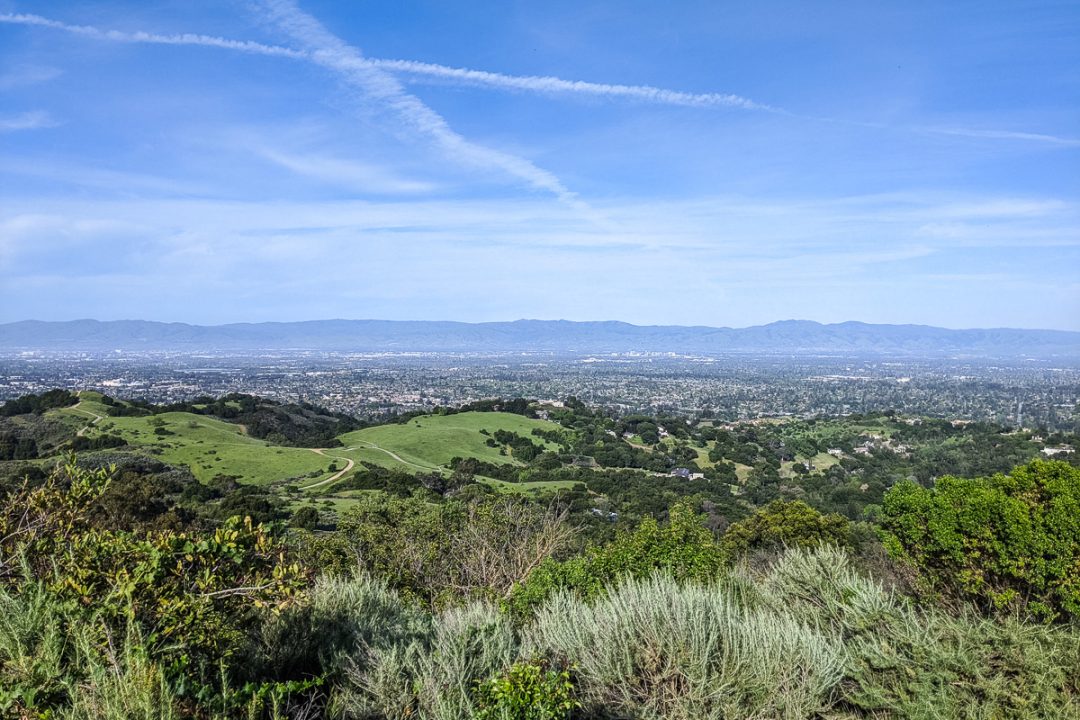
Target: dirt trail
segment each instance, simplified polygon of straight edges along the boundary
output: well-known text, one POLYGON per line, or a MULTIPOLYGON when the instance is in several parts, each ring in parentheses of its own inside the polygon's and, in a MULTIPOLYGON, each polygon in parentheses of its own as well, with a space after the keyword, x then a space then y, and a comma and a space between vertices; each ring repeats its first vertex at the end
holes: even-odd
POLYGON ((347 473, 352 470, 355 465, 355 461, 349 458, 329 455, 325 452, 325 449, 316 449, 314 448, 310 450, 319 455, 333 459, 346 461, 346 467, 325 480, 303 487, 302 490, 308 490, 320 487, 337 481, 347 473))
POLYGON ((76 432, 77 437, 82 437, 89 428, 104 419, 104 416, 99 415, 91 411, 78 409, 82 403, 81 396, 81 391, 77 391, 76 396, 80 397, 79 402, 69 408, 74 411, 95 418, 89 423, 76 432))
MULTIPOLYGON (((427 472, 447 472, 445 468, 423 465, 406 460, 394 452, 367 441, 361 441, 361 444, 344 448, 344 452, 364 448, 370 449, 385 453, 395 460, 405 465, 427 472)), ((307 490, 317 488, 335 482, 355 466, 354 460, 344 457, 329 455, 324 451, 327 449, 311 449, 316 453, 333 459, 344 460, 348 463, 345 468, 329 478, 302 488, 302 490, 307 490)))
POLYGON ((443 468, 421 465, 404 459, 395 453, 368 441, 361 441, 362 445, 349 448, 349 450, 356 449, 360 447, 364 447, 382 452, 388 455, 397 461, 403 464, 429 472, 434 471, 441 471, 443 468))

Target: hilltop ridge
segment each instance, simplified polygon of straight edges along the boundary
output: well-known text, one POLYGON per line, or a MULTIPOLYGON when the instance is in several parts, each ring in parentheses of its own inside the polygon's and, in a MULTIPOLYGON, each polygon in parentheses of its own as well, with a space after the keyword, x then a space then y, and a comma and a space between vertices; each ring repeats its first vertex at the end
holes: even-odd
POLYGON ((964 355, 992 357, 1080 357, 1080 332, 1002 328, 957 330, 921 325, 872 324, 853 321, 831 324, 802 320, 788 320, 744 328, 696 326, 643 326, 617 321, 520 320, 509 322, 470 323, 450 321, 326 320, 294 322, 239 323, 211 326, 135 320, 103 321, 85 319, 57 322, 31 320, 0 324, 0 350, 185 350, 249 351, 299 349, 368 352, 510 352, 603 353, 618 352, 739 353, 845 352, 911 356, 964 355))

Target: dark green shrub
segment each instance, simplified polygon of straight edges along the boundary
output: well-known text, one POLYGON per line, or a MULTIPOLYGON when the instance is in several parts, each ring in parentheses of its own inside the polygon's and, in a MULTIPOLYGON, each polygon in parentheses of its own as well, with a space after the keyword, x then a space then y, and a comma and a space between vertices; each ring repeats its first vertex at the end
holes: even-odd
POLYGON ((729 526, 721 539, 721 544, 728 556, 734 558, 752 551, 769 551, 790 547, 811 548, 824 545, 849 546, 851 530, 848 520, 835 512, 825 515, 801 501, 791 501, 775 500, 748 517, 729 526))
POLYGON ((578 705, 573 698, 574 686, 568 670, 556 670, 549 667, 546 663, 536 661, 515 663, 504 673, 478 684, 475 694, 475 701, 478 708, 474 720, 559 720, 567 717, 578 705))
POLYGON ((238 517, 230 518, 214 531, 203 534, 166 530, 138 532, 98 526, 93 511, 110 485, 108 470, 89 471, 72 462, 55 470, 40 487, 24 487, 0 500, 0 583, 16 593, 39 582, 60 603, 83 610, 97 628, 103 644, 131 628, 139 634, 152 659, 175 672, 206 681, 216 678, 220 662, 229 660, 246 645, 246 636, 269 610, 287 607, 304 579, 299 567, 287 560, 282 546, 262 526, 238 517))
POLYGON ((609 544, 591 549, 588 553, 562 562, 550 561, 543 563, 512 591, 507 600, 508 608, 521 620, 558 590, 569 590, 586 599, 598 597, 604 593, 607 587, 625 578, 646 578, 661 571, 679 580, 710 581, 720 576, 726 567, 725 554, 711 532, 703 524, 703 518, 686 505, 679 504, 671 507, 668 522, 662 525, 652 518, 647 518, 632 532, 622 534, 609 544))
POLYGON ((907 481, 894 486, 885 496, 880 516, 886 548, 895 556, 915 567, 928 587, 970 599, 986 610, 1024 611, 1044 621, 1067 620, 1080 616, 1080 470, 1062 462, 1034 461, 1005 475, 970 479, 942 477, 931 490, 907 481))
POLYGON ((293 515, 290 524, 294 527, 311 530, 319 524, 320 518, 319 512, 316 508, 309 506, 305 506, 296 511, 293 515))

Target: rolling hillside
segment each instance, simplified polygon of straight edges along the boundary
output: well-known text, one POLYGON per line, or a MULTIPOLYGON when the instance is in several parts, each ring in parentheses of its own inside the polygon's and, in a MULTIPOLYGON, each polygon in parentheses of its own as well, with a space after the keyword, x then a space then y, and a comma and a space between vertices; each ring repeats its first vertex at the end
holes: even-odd
POLYGON ((347 448, 367 448, 392 453, 391 459, 408 464, 415 470, 447 466, 454 457, 470 457, 493 463, 514 462, 512 456, 500 453, 500 448, 486 445, 489 435, 499 429, 529 437, 535 443, 550 446, 545 441, 531 435, 532 429, 551 430, 560 428, 556 424, 508 413, 494 412, 465 412, 446 416, 433 415, 416 418, 403 425, 392 424, 367 428, 342 435, 340 439, 347 448))
MULTIPOLYGON (((348 472, 367 463, 411 473, 444 473, 453 457, 470 457, 492 463, 518 464, 510 451, 487 445, 491 435, 500 430, 521 434, 537 444, 551 447, 550 443, 531 435, 532 429, 556 430, 556 424, 502 412, 468 412, 450 415, 421 416, 403 424, 382 425, 340 435, 341 447, 318 449, 279 446, 250 436, 242 425, 199 414, 178 411, 138 417, 112 417, 98 393, 83 392, 78 405, 49 412, 51 416, 70 425, 89 440, 114 435, 124 439, 131 449, 121 451, 149 455, 167 463, 188 467, 199 481, 208 482, 219 475, 234 476, 240 483, 262 485, 292 483, 302 489, 326 496, 348 472)), ((527 484, 513 489, 527 489, 527 484)))
POLYGON ((75 416, 79 421, 87 422, 84 433, 89 439, 100 435, 115 434, 121 436, 136 451, 149 454, 167 463, 189 467, 196 478, 205 483, 218 475, 236 476, 242 483, 267 484, 294 478, 302 478, 314 473, 325 476, 330 460, 314 453, 309 449, 279 446, 248 436, 243 426, 205 416, 182 412, 136 417, 109 417, 107 406, 101 403, 99 394, 86 392, 78 406, 55 411, 59 415, 75 416))

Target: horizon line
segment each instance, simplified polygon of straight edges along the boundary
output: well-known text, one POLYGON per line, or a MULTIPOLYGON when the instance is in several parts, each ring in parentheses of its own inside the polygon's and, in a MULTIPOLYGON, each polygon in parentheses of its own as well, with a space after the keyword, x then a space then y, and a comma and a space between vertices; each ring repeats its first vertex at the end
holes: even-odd
POLYGON ((471 321, 447 319, 397 319, 375 318, 317 318, 302 320, 276 320, 238 321, 215 323, 202 323, 177 320, 155 320, 135 318, 123 318, 106 320, 85 317, 63 320, 41 320, 33 318, 5 321, 0 321, 0 327, 24 323, 59 324, 84 322, 105 323, 148 323, 164 325, 180 325, 203 328, 221 328, 239 325, 276 325, 338 322, 421 323, 451 323, 465 325, 488 325, 526 323, 621 324, 639 328, 701 328, 717 330, 745 330, 783 324, 805 323, 825 327, 845 325, 859 325, 885 327, 907 327, 954 331, 1030 331, 1080 334, 1080 329, 1071 329, 1040 327, 989 326, 975 327, 952 327, 913 322, 902 323, 872 322, 851 319, 835 322, 824 322, 816 320, 797 318, 789 318, 742 326, 668 323, 636 323, 624 320, 612 319, 572 320, 564 318, 545 319, 520 317, 512 320, 471 321))

